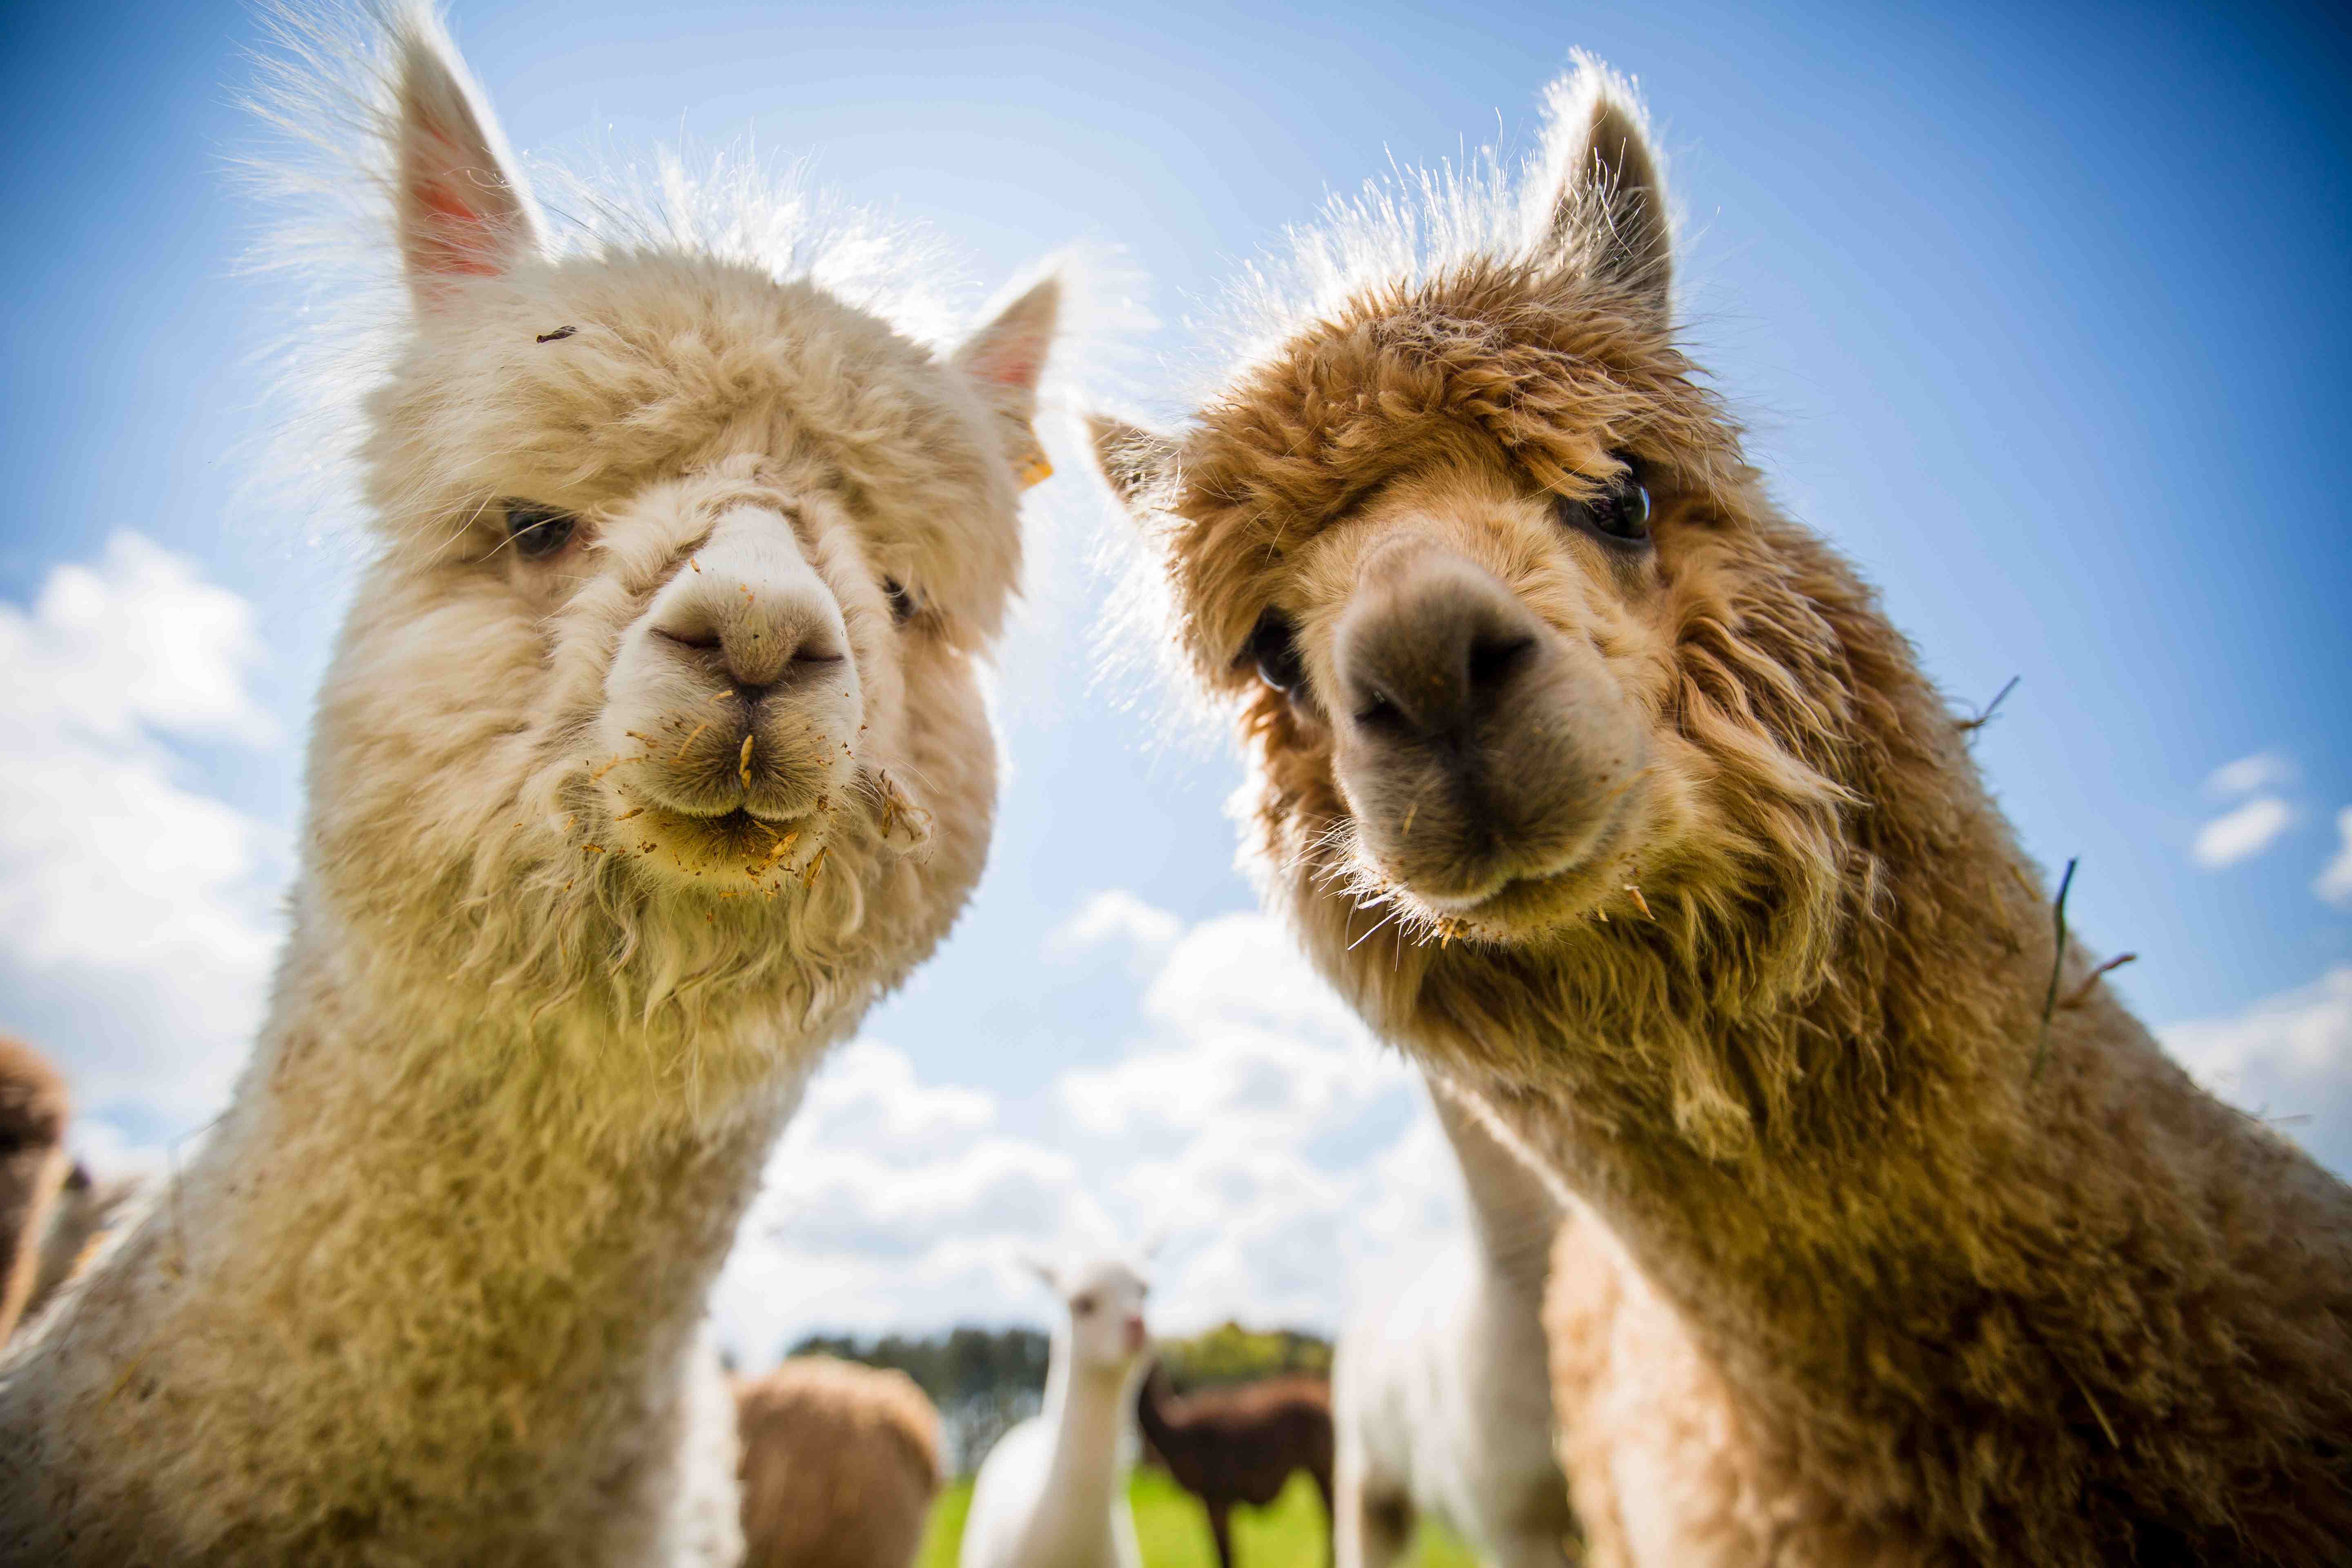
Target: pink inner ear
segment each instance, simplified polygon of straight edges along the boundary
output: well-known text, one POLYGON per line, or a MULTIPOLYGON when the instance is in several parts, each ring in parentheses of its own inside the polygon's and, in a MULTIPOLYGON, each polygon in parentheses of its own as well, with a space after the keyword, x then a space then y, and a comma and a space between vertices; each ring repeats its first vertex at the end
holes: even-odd
POLYGON ((980 364, 974 367, 979 378, 994 384, 1012 386, 1034 386, 1042 368, 1042 359, 1034 351, 1023 352, 1008 348, 983 356, 980 364))
POLYGON ((464 205, 446 183, 421 182, 415 191, 416 200, 428 215, 427 226, 433 231, 421 249, 428 270, 492 276, 502 270, 492 258, 497 248, 491 218, 464 205))
POLYGON ((412 173, 410 190, 421 216, 415 245, 416 266, 425 272, 495 276, 501 272, 503 216, 473 204, 467 196, 482 188, 467 176, 480 172, 457 161, 462 156, 451 138, 437 132, 427 132, 410 157, 412 166, 438 167, 437 174, 412 173))

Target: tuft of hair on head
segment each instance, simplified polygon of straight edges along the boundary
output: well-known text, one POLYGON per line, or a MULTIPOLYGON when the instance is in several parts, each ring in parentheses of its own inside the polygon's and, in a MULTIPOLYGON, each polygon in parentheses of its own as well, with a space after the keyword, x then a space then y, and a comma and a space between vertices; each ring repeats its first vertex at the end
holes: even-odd
POLYGON ((1580 49, 1570 70, 1549 84, 1545 94, 1545 132, 1522 184, 1523 212, 1532 258, 1614 287, 1662 326, 1671 316, 1673 225, 1667 202, 1663 156, 1656 149, 1636 83, 1580 49))

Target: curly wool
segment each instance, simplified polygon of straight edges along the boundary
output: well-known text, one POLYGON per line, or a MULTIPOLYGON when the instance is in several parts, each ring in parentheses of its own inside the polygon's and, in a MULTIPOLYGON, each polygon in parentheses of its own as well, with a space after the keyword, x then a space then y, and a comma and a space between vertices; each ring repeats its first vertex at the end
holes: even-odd
POLYGON ((909 1568, 923 1539, 929 1509, 942 1483, 938 1413, 927 1396, 903 1372, 870 1368, 824 1356, 797 1356, 736 1387, 747 1568, 909 1568))

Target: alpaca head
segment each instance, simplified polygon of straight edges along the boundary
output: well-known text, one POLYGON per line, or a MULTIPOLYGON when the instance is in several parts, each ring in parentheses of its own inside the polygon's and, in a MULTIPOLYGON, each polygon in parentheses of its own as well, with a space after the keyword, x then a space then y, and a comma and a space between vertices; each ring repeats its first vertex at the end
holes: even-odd
POLYGON ((1302 273, 1348 280, 1293 307, 1179 437, 1097 419, 1097 458, 1161 557, 1185 662, 1238 716, 1257 773, 1255 808, 1278 888, 1334 934, 1358 910, 1393 917, 1403 936, 1548 952, 1613 937, 1601 922, 1660 921, 1692 937, 1707 919, 1768 900, 1801 924, 1836 874, 1832 817, 1846 797, 1832 775, 1843 699, 1837 639, 1808 589, 1824 582, 1817 543, 1769 514, 1724 418, 1673 342, 1666 195, 1640 110, 1624 83, 1589 61, 1553 88, 1545 151, 1517 190, 1498 174, 1429 178, 1421 202, 1376 195, 1301 241, 1302 273))
POLYGON ((1116 1259, 1088 1259, 1057 1267, 1034 1262, 1030 1266, 1063 1302, 1066 1319, 1055 1332, 1073 1371, 1092 1375, 1123 1377, 1138 1365, 1150 1342, 1143 1312, 1149 1288, 1143 1277, 1126 1262, 1116 1259))
POLYGON ((320 717, 312 789, 319 861, 349 869, 352 906, 477 910, 517 960, 533 944, 617 960, 664 944, 656 985, 684 983, 760 949, 916 937, 876 929, 898 913, 933 938, 976 875, 992 803, 992 754, 973 663, 1001 626, 1020 563, 1016 497, 1038 464, 1030 421, 1057 309, 1055 285, 1038 285, 944 357, 808 281, 650 237, 557 251, 494 125, 434 23, 413 12, 394 20, 383 113, 396 239, 413 307, 387 379, 371 399, 362 471, 382 550, 353 609, 320 717))

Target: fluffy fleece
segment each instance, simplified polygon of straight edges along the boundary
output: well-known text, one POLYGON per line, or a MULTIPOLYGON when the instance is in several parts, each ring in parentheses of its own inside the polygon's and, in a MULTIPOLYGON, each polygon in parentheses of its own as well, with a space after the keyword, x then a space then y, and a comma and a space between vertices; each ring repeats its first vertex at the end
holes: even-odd
POLYGON ((1554 1421, 1542 1311, 1550 1241, 1561 1223, 1562 1207, 1538 1174, 1497 1139, 1477 1110, 1442 1080, 1433 1080, 1431 1094, 1470 1197, 1471 1225, 1401 1289, 1375 1299, 1343 1328, 1335 1351, 1332 1404, 1338 1439, 1334 1531, 1338 1568, 1385 1568, 1403 1556, 1422 1514, 1443 1521, 1486 1560, 1506 1568, 1561 1568, 1579 1532, 1554 1448, 1554 1421))
POLYGON ((2352 1194, 2281 1138, 2197 1089, 2053 930, 2050 889, 1989 797, 1953 714, 1850 565, 1777 510, 1673 332, 1664 184, 1630 90, 1589 62, 1555 88, 1542 154, 1517 188, 1487 163, 1347 204, 1244 289, 1259 304, 1248 354, 1178 436, 1099 423, 1103 465, 1160 548, 1176 646, 1200 682, 1235 710, 1252 774, 1242 797, 1254 861, 1321 968, 1385 1036, 1470 1089, 1589 1211, 1608 1246, 1580 1252, 1576 1279, 1612 1276, 1616 1342, 1682 1347, 1669 1420, 1610 1389, 1643 1378, 1641 1358, 1612 1356, 1563 1393, 1574 1495, 1602 1563, 2323 1562, 2352 1547, 2352 1194), (1642 1489, 1620 1496, 1604 1461, 1638 1457, 1642 1489), (1413 670, 1454 695, 1439 726, 1413 670))
POLYGON ((336 122, 369 128, 373 180, 412 295, 354 444, 374 541, 318 705, 290 937, 253 1056, 201 1154, 0 1364, 0 1561, 630 1564, 738 1557, 730 1400, 697 1328, 739 1217, 808 1070, 946 933, 981 869, 992 818, 994 757, 977 668, 1015 585, 1018 489, 1056 295, 1040 285, 946 357, 811 280, 812 254, 773 266, 655 238, 660 225, 625 218, 558 248, 436 20, 406 7, 373 20, 348 58, 312 37, 288 72, 350 68, 362 86, 336 122))
POLYGON ((824 1356, 789 1358, 766 1374, 735 1388, 746 1568, 909 1568, 921 1543, 930 1506, 941 1485, 938 1412, 919 1388, 902 1372, 869 1368, 824 1356))

